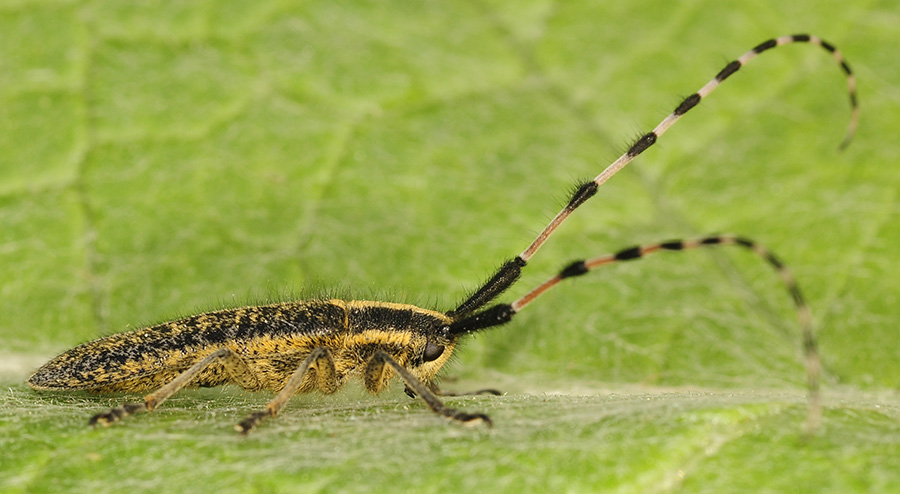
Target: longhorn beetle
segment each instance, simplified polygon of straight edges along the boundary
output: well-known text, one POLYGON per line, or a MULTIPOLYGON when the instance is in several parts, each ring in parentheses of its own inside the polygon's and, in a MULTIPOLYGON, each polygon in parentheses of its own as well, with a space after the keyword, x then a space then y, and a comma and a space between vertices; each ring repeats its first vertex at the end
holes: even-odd
MULTIPOLYGON (((775 47, 803 41, 826 49, 842 68, 849 86, 851 120, 841 147, 848 145, 857 126, 859 112, 854 77, 849 65, 834 45, 812 35, 793 35, 767 40, 725 66, 711 81, 685 99, 651 131, 638 138, 628 150, 592 180, 578 186, 565 206, 522 253, 502 264, 492 276, 456 308, 443 313, 406 304, 330 299, 296 301, 215 311, 94 340, 63 353, 37 370, 27 381, 36 390, 88 390, 96 392, 130 392, 154 390, 140 401, 98 413, 89 420, 92 425, 105 425, 137 412, 153 410, 185 386, 216 386, 232 382, 247 390, 271 390, 277 393, 264 410, 256 411, 235 426, 238 431, 247 435, 263 418, 277 415, 292 396, 316 390, 330 395, 352 376, 360 376, 370 393, 382 392, 395 374, 404 382, 407 395, 420 397, 434 413, 461 423, 492 423, 487 415, 456 410, 445 405, 439 397, 454 395, 438 389, 434 380, 460 339, 474 333, 503 325, 542 294, 565 279, 580 276, 596 268, 618 262, 638 259, 659 251, 678 251, 710 246, 737 245, 757 254, 779 273, 793 300, 800 322, 808 385, 808 430, 813 432, 819 417, 819 380, 820 366, 810 311, 790 272, 774 254, 754 241, 739 236, 721 235, 686 241, 677 240, 626 248, 616 253, 569 263, 560 272, 514 302, 490 304, 517 281, 523 268, 567 217, 596 193, 599 186, 648 148, 679 119, 729 77, 760 54, 775 47)), ((492 389, 474 392, 500 394, 492 389)))

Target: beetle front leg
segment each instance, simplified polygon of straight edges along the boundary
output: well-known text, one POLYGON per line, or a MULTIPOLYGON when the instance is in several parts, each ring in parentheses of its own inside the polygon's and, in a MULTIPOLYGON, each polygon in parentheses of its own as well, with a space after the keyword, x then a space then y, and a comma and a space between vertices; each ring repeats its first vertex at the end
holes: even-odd
POLYGON ((468 425, 482 422, 492 427, 492 421, 487 415, 479 413, 472 414, 454 409, 445 405, 431 389, 384 351, 378 351, 372 357, 366 366, 364 374, 366 387, 369 391, 378 392, 384 388, 384 374, 386 365, 399 375, 405 384, 406 388, 423 400, 433 412, 445 417, 468 425))

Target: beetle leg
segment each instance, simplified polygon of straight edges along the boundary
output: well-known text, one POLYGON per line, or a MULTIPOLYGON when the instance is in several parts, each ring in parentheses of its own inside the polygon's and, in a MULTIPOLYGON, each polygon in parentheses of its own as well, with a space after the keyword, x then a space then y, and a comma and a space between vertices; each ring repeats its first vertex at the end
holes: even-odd
POLYGON ((378 351, 370 359, 364 371, 365 385, 369 391, 378 392, 384 387, 384 374, 386 365, 399 375, 406 385, 407 390, 422 398, 432 411, 440 415, 453 420, 468 424, 483 422, 491 427, 492 421, 487 415, 479 413, 472 414, 454 409, 447 406, 439 399, 437 394, 427 385, 423 383, 408 370, 397 362, 393 357, 383 351, 378 351))
POLYGON ((249 433, 263 418, 275 416, 281 411, 290 398, 296 394, 301 387, 308 372, 315 372, 317 387, 320 391, 326 394, 334 393, 340 386, 333 358, 330 351, 324 347, 315 348, 294 372, 283 388, 266 406, 264 410, 256 411, 235 426, 235 429, 245 435, 249 433))
POLYGON ((106 426, 127 416, 146 411, 151 411, 194 380, 201 373, 210 366, 217 363, 223 364, 232 381, 247 389, 259 389, 260 384, 255 374, 240 355, 227 348, 222 348, 213 352, 191 366, 172 380, 154 392, 145 396, 142 403, 126 403, 121 406, 96 414, 90 418, 89 424, 93 426, 100 425, 106 426))

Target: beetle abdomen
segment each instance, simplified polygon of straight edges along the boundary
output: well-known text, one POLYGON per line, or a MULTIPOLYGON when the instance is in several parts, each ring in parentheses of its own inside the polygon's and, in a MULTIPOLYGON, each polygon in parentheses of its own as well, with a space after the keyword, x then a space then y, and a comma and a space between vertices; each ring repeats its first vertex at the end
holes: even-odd
MULTIPOLYGON (((347 322, 347 313, 343 302, 312 300, 215 311, 128 332, 112 335, 82 344, 58 356, 37 370, 27 381, 34 389, 51 390, 79 389, 127 391, 152 388, 160 382, 165 382, 216 349, 227 346, 239 353, 284 353, 289 350, 290 342, 298 338, 307 340, 311 337, 326 337, 345 330, 347 322), (258 345, 261 340, 282 342, 282 345, 258 345)), ((213 386, 224 383, 227 379, 221 370, 214 367, 197 380, 196 385, 213 386)))

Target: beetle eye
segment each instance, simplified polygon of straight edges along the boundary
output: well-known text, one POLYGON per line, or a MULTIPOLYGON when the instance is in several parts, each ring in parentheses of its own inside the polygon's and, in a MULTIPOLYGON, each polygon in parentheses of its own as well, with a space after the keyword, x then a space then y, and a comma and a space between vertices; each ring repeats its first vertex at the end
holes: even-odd
POLYGON ((445 347, 442 345, 437 345, 428 340, 425 348, 423 358, 425 362, 429 362, 433 361, 437 359, 443 354, 445 347))

